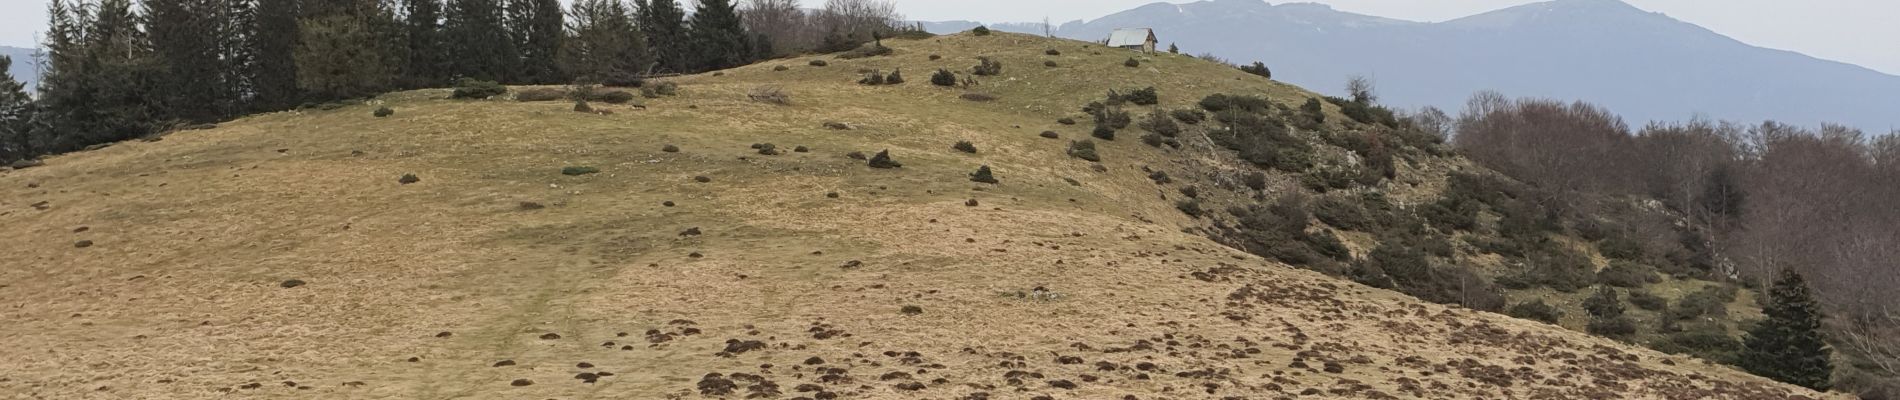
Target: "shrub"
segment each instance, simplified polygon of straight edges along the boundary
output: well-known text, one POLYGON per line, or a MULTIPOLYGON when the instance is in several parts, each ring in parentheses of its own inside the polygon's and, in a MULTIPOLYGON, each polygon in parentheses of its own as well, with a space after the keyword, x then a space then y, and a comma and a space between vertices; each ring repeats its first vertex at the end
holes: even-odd
POLYGON ((631 102, 636 96, 626 91, 613 90, 615 91, 602 91, 594 93, 586 100, 603 102, 611 104, 623 104, 631 102))
POLYGON ((1171 178, 1165 171, 1155 170, 1150 173, 1148 177, 1155 183, 1159 185, 1164 185, 1172 182, 1171 178))
POLYGON ((411 173, 405 173, 398 179, 399 183, 404 185, 416 183, 420 182, 419 177, 411 173))
POLYGON ((1120 97, 1126 101, 1137 105, 1154 105, 1158 103, 1158 92, 1154 87, 1150 86, 1142 89, 1131 90, 1126 94, 1120 97))
POLYGON ((1131 57, 1126 60, 1123 64, 1127 67, 1134 68, 1139 67, 1141 64, 1139 60, 1135 58, 1131 57))
POLYGON ((1540 299, 1516 304, 1507 309, 1507 315, 1517 318, 1538 321, 1552 324, 1556 324, 1562 315, 1562 311, 1549 305, 1540 299))
POLYGON ((1141 136, 1140 140, 1145 144, 1150 146, 1159 148, 1165 144, 1164 138, 1158 134, 1150 133, 1141 136))
POLYGON ((1339 261, 1347 261, 1351 260, 1351 252, 1332 230, 1322 230, 1317 234, 1308 234, 1302 236, 1305 243, 1321 254, 1339 261))
POLYGON ((982 165, 976 171, 971 174, 970 180, 976 182, 994 184, 999 182, 993 177, 992 170, 986 165, 982 165))
POLYGON ((988 94, 971 92, 960 95, 960 98, 969 101, 984 102, 993 101, 997 99, 995 96, 988 94))
POLYGON ((1117 107, 1104 106, 1092 107, 1100 103, 1091 103, 1091 107, 1085 107, 1085 111, 1091 113, 1095 122, 1099 125, 1103 125, 1107 126, 1111 129, 1117 130, 1124 129, 1132 123, 1132 117, 1125 111, 1117 107))
POLYGON ((1191 217, 1198 218, 1202 217, 1205 213, 1198 199, 1184 199, 1175 202, 1176 208, 1185 214, 1191 217))
POLYGON ((1177 137, 1181 132, 1181 128, 1177 125, 1173 119, 1163 112, 1156 110, 1141 124, 1142 128, 1151 132, 1168 137, 1177 137))
POLYGON ((1592 316, 1610 318, 1622 316, 1625 310, 1616 289, 1606 286, 1600 286, 1592 296, 1585 299, 1582 305, 1592 316))
POLYGON ((1632 290, 1628 293, 1630 303, 1641 309, 1649 311, 1661 311, 1666 309, 1668 305, 1668 300, 1644 290, 1632 290))
POLYGON ((1726 308, 1728 303, 1734 301, 1736 289, 1731 286, 1718 285, 1708 287, 1685 296, 1677 301, 1676 307, 1670 308, 1665 314, 1666 319, 1681 321, 1705 316, 1714 318, 1726 317, 1726 308))
POLYGON ((825 67, 829 65, 827 61, 819 59, 808 61, 808 65, 815 67, 825 67))
POLYGON ((1116 136, 1116 130, 1103 125, 1098 125, 1091 131, 1091 136, 1099 139, 1113 141, 1116 136))
POLYGON ((373 116, 378 118, 382 118, 390 116, 396 112, 392 108, 385 106, 384 107, 380 107, 373 112, 373 116))
POLYGON ((783 65, 778 65, 773 68, 773 71, 778 72, 786 71, 790 69, 790 67, 783 65))
POLYGON ((1045 50, 1045 55, 1054 56, 1058 56, 1062 54, 1059 50, 1055 49, 1049 49, 1045 50))
POLYGON ((1045 138, 1051 139, 1055 139, 1059 138, 1059 134, 1054 131, 1045 131, 1041 133, 1040 132, 1039 136, 1045 138))
POLYGON ((760 143, 753 146, 757 151, 758 154, 765 155, 777 155, 781 154, 776 148, 775 144, 767 143, 760 143))
POLYGON ((499 83, 492 81, 486 81, 467 78, 462 78, 456 82, 451 98, 458 99, 484 99, 500 95, 507 93, 507 88, 499 83))
POLYGON ((571 166, 565 167, 561 170, 562 175, 575 176, 598 173, 599 169, 593 167, 581 166, 571 166))
POLYGON ((1073 157, 1094 162, 1099 162, 1100 158, 1097 152, 1094 142, 1087 140, 1081 140, 1077 141, 1072 141, 1066 153, 1073 157))
POLYGON ((946 69, 940 69, 932 75, 931 80, 932 85, 949 87, 957 85, 958 79, 954 73, 946 69))
POLYGON ((1650 342, 1651 349, 1667 353, 1691 355, 1712 362, 1731 365, 1737 361, 1737 356, 1744 346, 1742 342, 1729 334, 1718 325, 1704 324, 1696 328, 1670 334, 1657 341, 1650 342))
POLYGON ((1059 118, 1056 122, 1062 125, 1074 125, 1078 123, 1074 118, 1064 117, 1063 118, 1059 118))
POLYGON ((584 100, 576 100, 573 107, 573 111, 577 112, 586 113, 593 113, 595 110, 584 100))
POLYGON ((993 76, 1001 74, 1003 67, 1002 62, 994 60, 988 57, 979 57, 979 65, 972 67, 972 74, 978 76, 993 76))
POLYGON ((893 53, 893 50, 880 44, 874 42, 864 44, 849 51, 839 54, 837 57, 841 59, 855 59, 889 55, 893 53))
POLYGON ((1637 263, 1621 260, 1613 260, 1610 265, 1597 273, 1597 282, 1604 285, 1628 288, 1637 288, 1647 284, 1659 282, 1659 278, 1651 267, 1637 263))
POLYGON ((882 85, 886 83, 886 77, 879 71, 872 71, 859 81, 857 82, 862 85, 882 85))
POLYGON ((932 54, 927 57, 931 61, 936 61, 941 59, 942 57, 936 54, 932 54))
POLYGON ((885 77, 885 84, 890 85, 896 85, 901 84, 906 82, 901 73, 901 69, 894 69, 892 73, 885 77))
POLYGON ((1059 67, 1059 64, 1055 61, 1051 60, 1047 60, 1042 63, 1046 67, 1052 68, 1059 67))
POLYGON ((1308 98, 1306 102, 1301 105, 1300 109, 1301 113, 1296 120, 1296 125, 1303 129, 1310 130, 1317 130, 1325 120, 1325 116, 1322 103, 1318 99, 1312 98, 1308 98))
POLYGON ((1197 187, 1191 186, 1185 186, 1178 191, 1184 196, 1191 198, 1199 198, 1199 192, 1197 187))
POLYGON ((1587 324, 1586 329, 1589 333, 1620 340, 1625 339, 1637 332, 1637 327, 1635 323, 1631 318, 1624 316, 1616 317, 1601 317, 1591 319, 1587 324))
POLYGON ((515 95, 515 100, 523 102, 530 102, 565 100, 569 97, 566 91, 560 89, 548 88, 535 88, 517 91, 515 95))
POLYGON ((1374 218, 1358 203, 1348 199, 1333 196, 1322 199, 1315 207, 1314 214, 1320 221, 1337 228, 1365 232, 1371 231, 1376 225, 1374 218))
POLYGON ((1179 121, 1188 125, 1196 125, 1205 120, 1206 114, 1198 110, 1182 109, 1178 109, 1170 112, 1171 117, 1179 121))
POLYGON ((1263 190, 1266 188, 1267 178, 1265 173, 1259 172, 1251 172, 1243 177, 1243 183, 1249 188, 1255 190, 1263 190))
POLYGON ((1250 65, 1244 66, 1240 66, 1239 69, 1244 72, 1255 75, 1260 76, 1271 80, 1272 76, 1270 69, 1261 62, 1257 61, 1250 65))
POLYGON ((887 150, 882 150, 868 160, 868 165, 873 168, 884 169, 901 168, 902 164, 893 160, 889 155, 887 150))
POLYGON ((753 89, 748 93, 748 98, 755 101, 779 105, 791 105, 791 100, 790 95, 786 93, 780 88, 772 86, 761 86, 753 89))
POLYGON ((970 31, 976 36, 988 36, 993 32, 985 26, 978 26, 970 31))
POLYGON ((678 84, 670 81, 662 81, 652 85, 656 93, 663 96, 676 96, 678 93, 678 84))
POLYGON ((978 151, 971 142, 967 141, 957 141, 952 147, 956 150, 967 153, 975 153, 978 151))

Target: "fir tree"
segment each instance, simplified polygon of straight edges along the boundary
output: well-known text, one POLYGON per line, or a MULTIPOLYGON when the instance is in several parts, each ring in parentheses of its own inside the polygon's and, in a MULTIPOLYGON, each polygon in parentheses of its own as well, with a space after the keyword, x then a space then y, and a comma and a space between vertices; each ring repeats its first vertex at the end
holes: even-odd
POLYGON ((750 43, 750 35, 745 31, 734 4, 729 0, 701 0, 689 23, 690 48, 691 58, 697 70, 709 70, 722 69, 742 65, 751 61, 754 44, 750 43))
POLYGON ((637 82, 639 77, 653 62, 647 51, 644 37, 634 24, 627 6, 619 0, 577 0, 569 14, 571 36, 563 56, 569 72, 580 82, 602 84, 612 86, 628 86, 637 82))
POLYGON ((1803 277, 1792 270, 1783 270, 1779 278, 1768 291, 1768 302, 1762 312, 1767 318, 1748 332, 1740 358, 1740 366, 1751 373, 1783 382, 1822 391, 1829 389, 1832 370, 1830 358, 1831 352, 1822 335, 1821 326, 1824 316, 1803 277))
POLYGON ((252 110, 278 110, 288 108, 302 102, 302 94, 297 88, 297 72, 295 62, 295 49, 301 36, 298 19, 302 12, 298 0, 256 0, 253 16, 250 22, 253 26, 249 35, 243 36, 244 45, 250 56, 248 66, 244 69, 253 92, 252 110))
POLYGON ((441 0, 404 0, 404 33, 408 49, 408 63, 403 69, 403 85, 412 88, 444 86, 448 84, 449 71, 453 66, 445 48, 447 39, 443 35, 441 18, 443 6, 441 0))
POLYGON ((31 157, 33 154, 27 140, 27 136, 34 110, 32 100, 27 94, 23 85, 7 72, 13 60, 6 56, 0 56, 0 165, 31 157))
POLYGON ((679 72, 689 72, 692 68, 687 52, 689 40, 685 25, 685 14, 676 0, 637 0, 638 26, 643 33, 655 59, 655 68, 662 71, 679 72))
POLYGON ((155 97, 161 102, 156 106, 165 117, 198 122, 212 121, 237 113, 243 92, 244 80, 242 76, 227 72, 242 67, 227 60, 242 60, 242 54, 231 54, 237 50, 227 44, 228 38, 243 37, 233 20, 244 12, 245 3, 225 0, 148 0, 143 2, 143 14, 155 61, 163 69, 155 84, 155 97))
POLYGON ((482 80, 505 81, 513 79, 520 58, 504 25, 503 8, 500 0, 448 0, 445 7, 443 29, 447 52, 455 67, 449 71, 451 75, 482 80))
POLYGON ((35 124, 29 146, 43 152, 61 152, 77 150, 89 145, 139 137, 151 132, 157 111, 152 108, 152 83, 160 72, 150 53, 147 40, 138 27, 139 16, 133 11, 129 0, 102 0, 98 2, 56 0, 49 5, 50 24, 44 47, 48 53, 47 65, 39 89, 44 122, 35 124))
POLYGON ((398 38, 402 29, 391 10, 385 9, 378 0, 345 0, 324 2, 324 7, 306 9, 306 15, 300 24, 300 37, 294 56, 298 71, 297 80, 299 89, 322 99, 350 98, 368 96, 393 88, 400 69, 405 63, 407 44, 398 38))
POLYGON ((512 0, 507 5, 506 22, 513 44, 521 59, 516 81, 532 84, 553 84, 567 81, 559 65, 559 57, 565 35, 563 31, 564 26, 562 6, 557 0, 512 0))

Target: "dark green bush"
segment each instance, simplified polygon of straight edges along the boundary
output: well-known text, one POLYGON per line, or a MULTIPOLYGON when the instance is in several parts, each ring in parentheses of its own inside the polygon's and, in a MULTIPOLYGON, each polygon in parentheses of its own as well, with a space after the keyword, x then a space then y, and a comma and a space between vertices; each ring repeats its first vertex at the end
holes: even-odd
POLYGON ((901 168, 902 164, 893 160, 889 155, 887 150, 882 150, 868 160, 868 166, 873 168, 884 169, 901 168))
POLYGON ((1621 317, 1626 311, 1616 289, 1601 285, 1592 296, 1585 299, 1582 305, 1592 316, 1603 318, 1621 317))
POLYGON ((1059 50, 1055 49, 1049 49, 1045 50, 1045 55, 1054 56, 1058 56, 1062 54, 1059 50))
POLYGON ((456 82, 451 98, 458 99, 484 99, 501 95, 507 93, 507 88, 499 83, 492 81, 486 81, 467 78, 462 78, 456 82))
POLYGON ((1123 64, 1127 67, 1134 68, 1138 67, 1142 64, 1138 59, 1130 57, 1123 64))
POLYGON ((567 91, 561 89, 549 88, 532 88, 517 91, 514 97, 517 101, 526 102, 553 101, 569 99, 567 91))
POLYGON ((1270 79, 1272 78, 1272 74, 1269 68, 1261 62, 1257 61, 1250 65, 1244 66, 1240 66, 1239 69, 1247 73, 1270 79))
POLYGON ((1072 141, 1066 153, 1073 157, 1094 162, 1099 162, 1100 158, 1097 153, 1095 144, 1092 141, 1086 140, 1072 141))
POLYGON ((894 69, 892 73, 885 78, 885 85, 896 85, 901 84, 906 82, 905 78, 901 75, 901 69, 894 69))
POLYGON ((1205 213, 1200 204, 1200 201, 1196 199, 1183 199, 1175 202, 1176 208, 1191 217, 1198 218, 1202 217, 1205 213))
POLYGON ((1158 104, 1158 92, 1153 86, 1140 89, 1132 90, 1120 97, 1130 103, 1138 105, 1153 105, 1158 104))
POLYGON ((954 73, 946 69, 940 69, 931 76, 931 84, 938 86, 944 86, 948 87, 957 85, 958 79, 954 73))
POLYGON ((1376 222, 1373 216, 1362 207, 1358 202, 1348 199, 1335 196, 1329 196, 1319 201, 1315 208, 1314 215, 1321 221, 1329 225, 1342 229, 1365 232, 1371 231, 1375 228, 1376 222))
POLYGON ((1666 309, 1668 305, 1668 300, 1644 290, 1632 290, 1628 292, 1630 303, 1641 309, 1649 311, 1662 311, 1666 309))
POLYGON ((1165 145, 1164 137, 1158 134, 1150 133, 1140 137, 1141 142, 1150 146, 1159 148, 1165 145))
POLYGON ((628 103, 634 100, 635 95, 629 92, 617 90, 601 91, 595 92, 586 100, 593 101, 597 101, 612 104, 623 104, 628 103))
POLYGON ((952 145, 955 150, 966 153, 976 153, 977 151, 972 142, 966 141, 959 141, 952 145))
POLYGON ((562 175, 574 176, 598 173, 599 169, 593 167, 581 166, 570 166, 568 167, 564 167, 561 171, 562 175))
POLYGON ((972 74, 978 76, 993 76, 1001 74, 1003 67, 1002 62, 994 60, 988 57, 979 57, 980 64, 972 68, 972 74))
POLYGON ((1316 251, 1321 254, 1339 261, 1349 261, 1353 258, 1351 252, 1332 230, 1321 230, 1316 234, 1311 234, 1303 235, 1304 242, 1316 251))
POLYGON ((1726 318, 1727 304, 1735 300, 1736 296, 1736 287, 1724 285, 1714 285, 1685 296, 1677 301, 1676 306, 1669 309, 1665 314, 1665 318, 1680 321, 1701 317, 1720 318, 1726 318))
POLYGON ((991 30, 985 26, 978 26, 970 31, 976 36, 987 36, 992 34, 991 30))
POLYGON ((1265 190, 1267 182, 1265 173, 1260 172, 1251 172, 1243 177, 1243 183, 1252 190, 1265 190))
POLYGON ((1667 353, 1689 355, 1720 364, 1734 364, 1737 360, 1737 356, 1743 347, 1743 343, 1729 334, 1718 325, 1703 324, 1696 328, 1670 334, 1649 344, 1652 349, 1667 353))
POLYGON ((1090 136, 1104 140, 1114 140, 1116 135, 1116 130, 1104 125, 1096 125, 1092 131, 1090 136))
POLYGON ((1508 308, 1506 314, 1516 318, 1525 319, 1543 322, 1551 324, 1556 324, 1562 315, 1562 311, 1545 303, 1542 299, 1519 303, 1508 308))
POLYGON ((860 79, 859 84, 873 86, 886 84, 886 77, 879 71, 874 71, 866 74, 864 78, 860 79))
POLYGON ((396 112, 392 108, 385 106, 384 107, 380 107, 373 112, 373 116, 378 118, 382 118, 390 116, 396 112))
POLYGON ((1622 260, 1613 260, 1610 265, 1597 273, 1597 282, 1604 285, 1628 288, 1635 288, 1660 281, 1653 268, 1649 266, 1622 260))
POLYGON ((1633 319, 1625 316, 1594 318, 1587 323, 1586 329, 1589 333, 1615 339, 1624 340, 1637 332, 1637 326, 1633 319))
POLYGON ((1197 110, 1183 109, 1172 110, 1170 114, 1173 118, 1183 123, 1190 125, 1196 125, 1206 119, 1206 113, 1197 110))
POLYGON ((995 184, 999 182, 994 177, 991 169, 986 165, 981 165, 979 169, 972 173, 970 179, 975 182, 995 184))
POLYGON ((1141 127, 1145 130, 1168 137, 1176 137, 1180 134, 1182 130, 1176 122, 1164 112, 1156 110, 1144 121, 1142 122, 1141 127))
POLYGON ((866 43, 856 48, 838 55, 838 58, 847 60, 889 55, 895 53, 892 49, 874 42, 872 43, 866 43))

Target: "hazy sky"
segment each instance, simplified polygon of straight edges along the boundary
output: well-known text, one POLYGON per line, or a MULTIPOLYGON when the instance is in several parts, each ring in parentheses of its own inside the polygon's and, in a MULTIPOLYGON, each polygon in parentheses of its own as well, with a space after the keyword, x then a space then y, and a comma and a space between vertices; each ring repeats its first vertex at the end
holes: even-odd
MULTIPOLYGON (((1627 0, 1641 9, 1664 13, 1754 45, 1800 52, 1817 57, 1856 64, 1900 76, 1900 0, 1627 0)), ((1079 19, 1091 19, 1156 1, 1152 0, 895 0, 900 11, 913 20, 973 20, 985 22, 1036 22, 1046 17, 1058 23, 1079 19)), ((1441 21, 1534 1, 1530 0, 1310 0, 1346 11, 1414 21, 1441 21)), ((0 45, 27 47, 33 43, 37 33, 44 30, 46 0, 0 0, 0 45)), ((815 7, 824 0, 801 0, 815 7)))

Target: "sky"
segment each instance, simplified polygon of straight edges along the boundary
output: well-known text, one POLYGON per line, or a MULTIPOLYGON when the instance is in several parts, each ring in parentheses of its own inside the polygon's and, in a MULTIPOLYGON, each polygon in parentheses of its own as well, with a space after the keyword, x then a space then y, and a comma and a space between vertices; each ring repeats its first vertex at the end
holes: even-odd
MULTIPOLYGON (((1900 22, 1900 1, 1890 0, 1628 0, 1632 5, 1680 19, 1757 46, 1794 51, 1820 58, 1851 63, 1900 76, 1900 22)), ((893 0, 904 15, 913 20, 974 20, 988 23, 1041 21, 1045 16, 1056 23, 1095 18, 1151 3, 1157 0, 893 0)), ((1331 5, 1338 10, 1399 19, 1431 22, 1442 21, 1535 1, 1531 0, 1301 0, 1331 5)), ((30 47, 44 29, 46 0, 0 0, 0 45, 30 47)), ((801 0, 816 8, 824 0, 801 0)))

